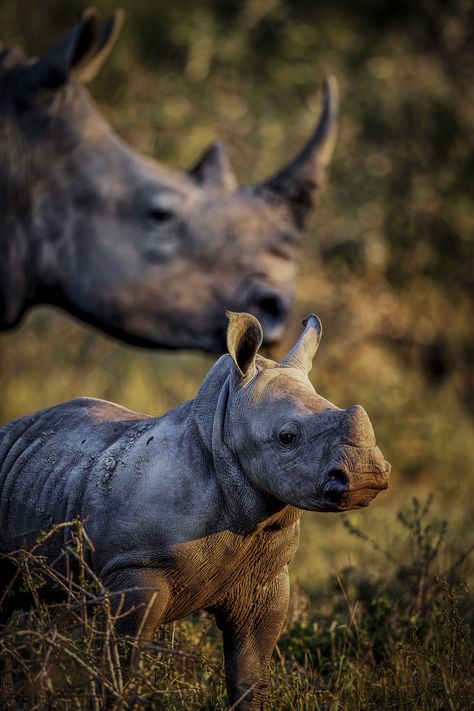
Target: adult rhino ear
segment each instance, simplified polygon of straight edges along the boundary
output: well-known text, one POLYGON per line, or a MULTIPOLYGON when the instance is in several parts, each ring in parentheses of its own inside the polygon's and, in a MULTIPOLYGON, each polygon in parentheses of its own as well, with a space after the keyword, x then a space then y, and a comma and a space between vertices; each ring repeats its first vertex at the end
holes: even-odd
POLYGON ((226 312, 229 321, 227 332, 227 343, 228 351, 240 375, 244 377, 251 375, 255 372, 255 361, 257 353, 262 343, 263 337, 263 333, 262 328, 258 320, 250 314, 244 313, 226 312))
POLYGON ((96 76, 110 52, 117 38, 123 23, 124 15, 123 10, 116 10, 110 19, 100 22, 95 8, 87 8, 82 15, 81 22, 68 33, 59 44, 42 56, 32 65, 25 79, 30 89, 41 88, 55 88, 65 84, 70 78, 82 83, 90 81, 96 76))
POLYGON ((288 367, 295 367, 308 374, 312 367, 312 361, 320 343, 322 332, 322 325, 320 320, 315 314, 310 314, 303 322, 304 330, 299 339, 282 362, 282 365, 288 367))
POLYGON ((232 170, 228 156, 224 146, 220 143, 214 143, 208 147, 200 159, 196 164, 188 173, 198 184, 225 192, 231 192, 235 190, 237 186, 237 180, 232 170))
POLYGON ((274 196, 281 200, 287 202, 296 224, 299 229, 303 229, 305 221, 310 211, 316 203, 330 162, 334 151, 336 141, 338 114, 338 87, 336 79, 330 76, 326 78, 323 84, 323 109, 316 129, 306 144, 293 160, 285 167, 272 177, 254 187, 257 194, 274 196))

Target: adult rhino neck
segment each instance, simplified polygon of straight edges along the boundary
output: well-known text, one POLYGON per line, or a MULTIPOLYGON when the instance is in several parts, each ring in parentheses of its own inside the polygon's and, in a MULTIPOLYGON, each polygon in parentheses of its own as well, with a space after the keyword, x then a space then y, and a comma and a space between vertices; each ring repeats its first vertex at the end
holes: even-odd
POLYGON ((27 205, 21 209, 21 218, 17 217, 19 213, 10 208, 12 204, 5 192, 0 185, 0 330, 15 326, 21 318, 29 305, 35 301, 35 297, 37 285, 32 264, 34 260, 28 236, 27 222, 29 218, 27 205))
POLYGON ((267 525, 284 526, 292 524, 302 513, 257 490, 249 481, 230 445, 231 437, 228 431, 227 409, 229 405, 233 366, 229 355, 221 357, 210 371, 193 402, 188 420, 189 434, 199 439, 200 448, 206 460, 211 463, 218 488, 221 520, 225 520, 230 530, 247 536, 267 525))
POLYGON ((33 197, 31 177, 31 163, 29 146, 15 126, 10 117, 1 114, 0 119, 0 329, 14 326, 20 319, 27 307, 35 301, 36 285, 34 265, 35 257, 30 238, 32 231, 33 197))

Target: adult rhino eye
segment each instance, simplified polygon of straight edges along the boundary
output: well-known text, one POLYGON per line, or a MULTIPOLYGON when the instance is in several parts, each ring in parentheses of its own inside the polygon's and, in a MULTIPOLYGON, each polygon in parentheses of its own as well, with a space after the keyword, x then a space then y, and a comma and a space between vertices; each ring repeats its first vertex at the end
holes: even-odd
POLYGON ((169 210, 156 207, 154 207, 149 210, 149 218, 157 222, 164 222, 171 219, 175 215, 169 210))
POLYGON ((293 432, 289 432, 285 431, 280 433, 279 438, 281 444, 286 447, 290 447, 295 445, 297 440, 297 434, 293 432))

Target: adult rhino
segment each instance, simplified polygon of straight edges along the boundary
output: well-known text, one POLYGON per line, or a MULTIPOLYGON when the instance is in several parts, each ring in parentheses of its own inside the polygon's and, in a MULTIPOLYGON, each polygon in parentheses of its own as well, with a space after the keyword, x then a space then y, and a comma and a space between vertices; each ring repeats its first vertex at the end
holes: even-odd
POLYGON ((28 307, 37 303, 54 303, 108 333, 132 343, 169 348, 197 348, 216 353, 225 350, 225 309, 250 311, 262 321, 266 343, 280 339, 293 294, 300 237, 306 218, 316 201, 335 143, 337 100, 335 79, 325 80, 324 106, 318 127, 298 156, 275 176, 251 187, 239 188, 221 144, 212 145, 189 173, 177 172, 136 154, 119 139, 96 109, 82 84, 95 76, 112 47, 123 21, 120 10, 102 24, 90 8, 62 42, 38 59, 28 59, 19 47, 0 52, 0 330, 16 325, 28 307))
MULTIPOLYGON (((88 552, 90 566, 112 592, 129 591, 125 606, 135 608, 122 622, 123 632, 151 639, 157 626, 204 608, 213 613, 223 634, 227 688, 231 704, 247 693, 237 708, 258 709, 265 700, 269 661, 287 611, 289 591, 288 566, 298 545, 299 521, 303 511, 342 511, 368 505, 378 492, 388 486, 389 465, 376 445, 373 429, 364 409, 359 404, 343 411, 316 393, 307 376, 321 336, 321 323, 313 314, 306 319, 302 336, 280 365, 256 354, 264 336, 259 322, 250 314, 229 314, 228 355, 222 356, 209 373, 195 398, 158 418, 148 417, 101 400, 79 399, 22 418, 0 429, 0 541, 3 552, 34 544, 39 531, 78 516, 84 519, 95 550, 88 552)), ((61 554, 62 540, 52 537, 45 552, 52 561, 61 554)))

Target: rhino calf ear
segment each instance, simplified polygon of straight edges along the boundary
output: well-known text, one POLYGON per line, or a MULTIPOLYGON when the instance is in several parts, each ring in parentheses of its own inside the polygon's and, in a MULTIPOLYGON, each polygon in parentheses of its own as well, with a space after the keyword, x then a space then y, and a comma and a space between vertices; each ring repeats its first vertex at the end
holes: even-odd
POLYGON ((229 321, 227 333, 227 343, 228 351, 240 375, 244 377, 254 373, 255 369, 255 359, 263 339, 263 333, 262 328, 258 320, 253 316, 247 313, 226 312, 229 321))

